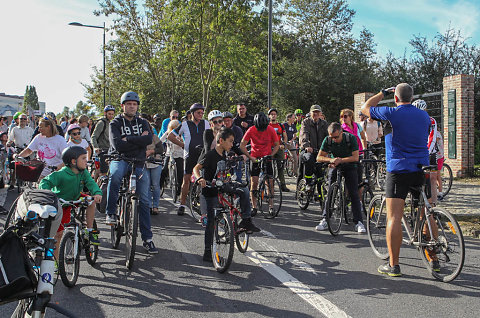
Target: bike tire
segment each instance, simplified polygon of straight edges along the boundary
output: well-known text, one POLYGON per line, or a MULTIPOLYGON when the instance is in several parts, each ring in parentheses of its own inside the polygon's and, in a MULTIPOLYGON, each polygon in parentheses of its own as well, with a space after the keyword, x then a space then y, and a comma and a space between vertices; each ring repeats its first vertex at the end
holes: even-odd
POLYGON ((60 243, 59 257, 58 266, 58 270, 62 281, 65 286, 69 287, 73 287, 76 283, 79 276, 80 262, 80 256, 81 244, 78 236, 74 232, 70 231, 66 231, 63 236, 60 243), (79 245, 76 247, 77 251, 75 254, 75 245, 77 244, 79 245))
MULTIPOLYGON (((445 282, 449 282, 455 279, 460 273, 463 267, 465 255, 465 245, 463 235, 460 227, 454 216, 450 212, 438 207, 436 207, 431 210, 434 221, 437 225, 438 229, 438 236, 436 244, 434 248, 440 264, 440 271, 434 271, 429 262, 429 257, 425 250, 430 247, 423 246, 422 243, 426 243, 426 239, 422 232, 424 231, 419 231, 418 240, 421 243, 419 249, 421 257, 432 276, 441 281, 445 282)), ((423 229, 427 222, 426 218, 422 218, 420 229, 423 229)))
POLYGON ((452 170, 448 164, 444 163, 442 170, 440 172, 442 175, 442 190, 444 198, 450 191, 453 183, 453 174, 452 170))
POLYGON ((238 226, 240 218, 238 214, 235 214, 234 218, 233 227, 234 225, 235 240, 237 248, 241 253, 245 253, 247 251, 249 242, 249 234, 245 231, 238 231, 238 226))
POLYGON ((366 186, 365 184, 362 194, 362 211, 364 214, 365 217, 367 214, 367 210, 370 204, 370 203, 374 196, 374 194, 372 190, 368 184, 366 186))
POLYGON ((231 264, 233 258, 234 248, 234 234, 232 222, 230 216, 223 212, 219 212, 221 213, 216 214, 214 221, 214 232, 211 249, 212 253, 212 258, 214 267, 218 272, 222 273, 228 270, 231 264))
POLYGON ((328 227, 329 232, 334 236, 338 235, 340 231, 344 217, 343 209, 344 209, 343 205, 343 201, 341 195, 339 186, 336 182, 330 186, 328 194, 327 205, 327 215, 326 219, 328 227))
MULTIPOLYGON (((117 222, 117 224, 113 226, 110 227, 110 239, 112 248, 117 249, 118 249, 119 243, 120 245, 121 238, 123 235, 123 228, 120 223, 122 222, 117 222)), ((125 212, 124 214, 125 206, 124 197, 121 197, 118 205, 121 210, 119 215, 121 216, 119 217, 124 217, 125 212)))
POLYGON ((367 220, 366 224, 367 230, 367 234, 371 248, 376 256, 383 260, 389 259, 388 249, 386 241, 386 233, 387 217, 385 201, 382 195, 375 195, 372 199, 368 207, 367 220))
POLYGON ((267 177, 263 177, 259 186, 259 191, 258 195, 259 199, 258 202, 259 208, 265 218, 274 218, 278 215, 281 208, 282 202, 282 192, 279 180, 276 178, 267 177), (268 183, 273 178, 273 188, 270 187, 268 183), (270 211, 270 199, 272 199, 272 211, 270 211))
POLYGON ((297 203, 301 210, 305 210, 308 208, 310 201, 310 197, 307 191, 306 190, 306 181, 303 177, 298 183, 296 189, 296 197, 297 203))
MULTIPOLYGON (((89 244, 91 243, 87 241, 84 247, 85 256, 88 263, 92 266, 94 266, 97 260, 98 256, 98 252, 99 248, 98 245, 89 244)), ((98 231, 96 220, 94 220, 93 225, 93 229, 94 231, 98 231)))
POLYGON ((102 198, 101 202, 96 204, 96 208, 100 213, 105 214, 107 202, 107 193, 108 181, 108 177, 104 176, 101 177, 101 179, 100 188, 102 192, 102 198))
POLYGON ((19 300, 15 309, 11 316, 11 318, 23 318, 28 317, 27 314, 27 312, 31 305, 34 299, 33 297, 29 297, 31 298, 27 298, 19 300))
POLYGON ((382 162, 377 164, 376 181, 377 185, 382 191, 385 190, 386 171, 386 163, 385 163, 382 162))
POLYGON ((178 198, 178 194, 177 179, 176 181, 177 175, 177 170, 176 172, 177 167, 175 166, 171 166, 169 170, 170 179, 169 177, 169 179, 171 194, 173 202, 174 203, 176 203, 178 198))
POLYGON ((288 176, 291 177, 295 177, 294 160, 291 156, 287 156, 289 157, 286 160, 286 171, 288 176))
POLYGON ((189 202, 190 212, 195 221, 199 223, 201 219, 202 213, 201 214, 200 200, 200 196, 202 188, 198 182, 196 182, 191 184, 189 192, 189 202))
POLYGON ((8 212, 4 225, 4 230, 5 230, 14 224, 15 218, 15 213, 18 200, 20 197, 19 195, 12 204, 8 212))
POLYGON ((125 226, 125 232, 126 240, 125 244, 126 248, 126 266, 128 270, 132 269, 134 262, 136 247, 136 242, 138 230, 138 199, 132 197, 127 204, 126 211, 127 214, 125 226))

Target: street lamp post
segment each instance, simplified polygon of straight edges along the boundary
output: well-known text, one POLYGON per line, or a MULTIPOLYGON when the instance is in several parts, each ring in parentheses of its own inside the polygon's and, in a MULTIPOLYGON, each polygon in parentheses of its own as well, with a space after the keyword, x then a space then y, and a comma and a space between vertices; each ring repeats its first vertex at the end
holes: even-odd
POLYGON ((268 109, 271 109, 272 105, 272 10, 273 12, 272 4, 273 0, 269 0, 269 6, 268 27, 268 89, 268 109))
POLYGON ((103 107, 107 106, 106 105, 106 82, 105 65, 106 61, 105 48, 105 30, 106 30, 104 21, 103 26, 85 25, 81 23, 76 22, 72 22, 68 24, 74 26, 87 27, 94 28, 103 29, 103 107))

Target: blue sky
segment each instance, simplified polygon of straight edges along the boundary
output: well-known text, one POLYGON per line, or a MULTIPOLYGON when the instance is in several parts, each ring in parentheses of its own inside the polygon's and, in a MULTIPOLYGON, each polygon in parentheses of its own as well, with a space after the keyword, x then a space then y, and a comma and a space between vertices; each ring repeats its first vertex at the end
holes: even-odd
MULTIPOLYGON (((102 67, 102 30, 68 26, 69 22, 77 21, 85 24, 102 25, 105 20, 109 26, 109 20, 104 17, 95 17, 92 12, 98 8, 97 0, 5 0, 0 2, 0 33, 2 41, 0 52, 0 92, 12 95, 24 95, 26 85, 35 85, 40 101, 45 101, 48 111, 60 112, 64 106, 74 107, 79 100, 85 100, 83 87, 80 83, 89 83, 93 66, 102 67)), ((376 0, 348 0, 349 6, 356 11, 354 22, 354 31, 357 35, 363 26, 373 32, 379 55, 385 55, 389 50, 398 56, 410 48, 408 43, 413 34, 420 34, 430 39, 438 32, 443 33, 449 25, 462 31, 464 36, 470 37, 469 44, 478 44, 480 39, 479 27, 480 15, 480 1, 466 0, 404 0, 400 1, 376 0)))

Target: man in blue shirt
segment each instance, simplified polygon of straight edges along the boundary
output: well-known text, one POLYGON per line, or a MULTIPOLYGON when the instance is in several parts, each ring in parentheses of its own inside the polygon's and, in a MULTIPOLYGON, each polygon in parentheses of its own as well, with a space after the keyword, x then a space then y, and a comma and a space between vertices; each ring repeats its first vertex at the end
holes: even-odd
POLYGON ((412 105, 413 93, 413 88, 404 82, 394 87, 384 90, 368 99, 362 107, 362 113, 376 120, 382 120, 389 121, 392 127, 392 133, 385 136, 386 155, 387 167, 386 187, 387 225, 386 234, 389 253, 389 263, 382 265, 378 268, 378 272, 392 276, 401 276, 399 264, 399 255, 402 242, 402 219, 405 200, 410 187, 424 185, 424 176, 421 166, 429 164, 429 159, 427 146, 430 122, 428 114, 412 105), (396 107, 376 107, 386 94, 395 93, 395 99, 396 107))

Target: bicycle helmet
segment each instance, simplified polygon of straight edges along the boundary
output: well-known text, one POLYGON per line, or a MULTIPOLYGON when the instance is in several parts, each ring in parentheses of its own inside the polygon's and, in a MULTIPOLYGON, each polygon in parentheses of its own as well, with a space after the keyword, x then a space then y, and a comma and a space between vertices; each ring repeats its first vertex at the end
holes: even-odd
POLYGON ((195 112, 195 111, 200 109, 204 110, 205 109, 203 105, 200 103, 195 103, 189 108, 191 109, 189 109, 191 113, 195 112))
MULTIPOLYGON (((65 165, 69 167, 71 166, 71 162, 73 159, 77 160, 79 156, 84 155, 82 154, 87 154, 87 152, 85 148, 78 146, 71 146, 66 148, 65 148, 62 153, 62 159, 65 165)), ((85 169, 78 169, 77 163, 75 163, 75 168, 76 168, 81 171, 85 169)))
POLYGON ((274 111, 278 114, 278 113, 277 109, 273 108, 272 108, 268 110, 268 115, 272 114, 270 113, 274 111))
POLYGON ((420 99, 416 100, 411 104, 421 110, 426 110, 427 106, 426 102, 424 100, 420 99))
POLYGON ((157 119, 161 119, 161 118, 160 114, 155 114, 153 118, 155 122, 157 119))
POLYGON ((67 129, 67 134, 70 135, 70 132, 75 129, 77 129, 81 130, 81 127, 77 124, 70 124, 67 129))
POLYGON ((125 102, 130 101, 136 101, 140 106, 140 100, 138 94, 132 91, 128 91, 128 92, 123 93, 121 97, 121 104, 123 105, 125 102))
POLYGON ((52 112, 48 112, 44 114, 46 115, 44 116, 47 116, 54 120, 55 122, 56 118, 56 115, 52 112))
POLYGON ((104 107, 104 112, 111 111, 115 111, 115 109, 112 105, 108 105, 104 107))
POLYGON ((212 110, 208 115, 208 121, 210 121, 214 118, 218 117, 223 118, 223 113, 218 110, 212 110))
POLYGON ((296 109, 294 113, 295 113, 295 115, 301 114, 302 116, 303 114, 303 113, 302 109, 296 109))
POLYGON ((234 117, 233 114, 227 111, 223 113, 223 118, 232 118, 234 117))
POLYGON ((254 116, 254 126, 260 131, 265 131, 267 128, 269 124, 269 120, 266 114, 262 112, 258 113, 254 116))
POLYGON ((14 120, 20 117, 21 114, 22 116, 22 112, 16 112, 13 117, 14 120))

